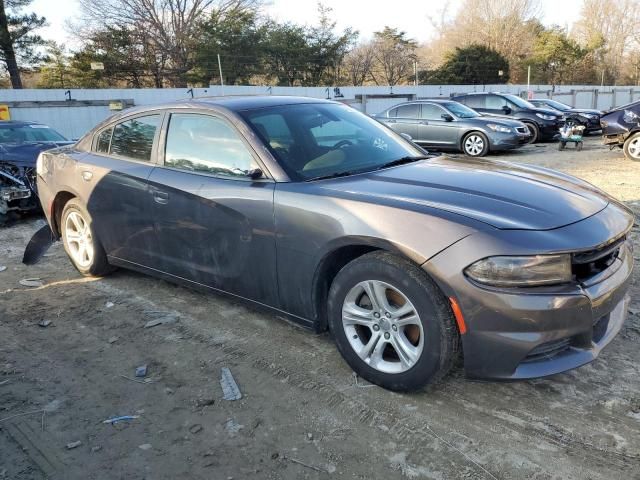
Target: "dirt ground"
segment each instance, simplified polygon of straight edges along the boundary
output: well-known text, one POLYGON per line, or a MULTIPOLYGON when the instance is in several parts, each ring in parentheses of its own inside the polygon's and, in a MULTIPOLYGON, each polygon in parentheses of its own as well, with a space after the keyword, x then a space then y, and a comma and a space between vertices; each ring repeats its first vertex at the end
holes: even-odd
MULTIPOLYGON (((0 264, 8 268, 0 274, 0 479, 313 479, 336 478, 363 479, 640 479, 640 377, 639 373, 640 299, 638 281, 632 288, 632 313, 622 331, 596 362, 574 371, 545 379, 513 383, 483 383, 466 380, 459 367, 439 385, 415 395, 392 393, 356 380, 327 335, 314 335, 278 318, 212 294, 203 294, 124 270, 102 279, 83 279, 72 267, 58 243, 39 264, 28 268, 20 263, 25 244, 43 220, 32 218, 0 231, 0 264), (244 396, 239 401, 224 401, 219 381, 221 366, 230 368, 244 396), (37 289, 20 286, 19 279, 40 277, 45 285, 37 289), (102 421, 122 414, 138 417, 112 425, 102 421), (135 378, 135 367, 148 364, 147 379, 135 378), (144 327, 151 319, 167 322, 151 328, 144 327), (37 325, 42 319, 53 322, 47 327, 37 325)), ((552 167, 582 177, 626 202, 640 214, 640 164, 624 160, 620 151, 609 151, 591 136, 582 152, 556 150, 556 144, 533 145, 497 158, 552 167)))

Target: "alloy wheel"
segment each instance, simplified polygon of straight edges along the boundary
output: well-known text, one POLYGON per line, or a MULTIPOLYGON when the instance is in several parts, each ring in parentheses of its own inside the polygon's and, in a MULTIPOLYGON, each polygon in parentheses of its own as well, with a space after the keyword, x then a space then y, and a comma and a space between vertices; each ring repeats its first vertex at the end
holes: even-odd
POLYGON ((484 148, 484 140, 478 135, 471 135, 466 138, 464 143, 465 153, 470 154, 468 155, 475 156, 480 155, 484 148))
POLYGON ((424 344, 424 331, 418 312, 406 296, 397 288, 385 282, 374 280, 357 283, 347 294, 342 306, 342 325, 351 346, 357 355, 372 368, 384 373, 401 373, 412 368, 421 357, 424 344))
POLYGON ((630 156, 634 158, 635 159, 640 159, 640 136, 638 136, 630 141, 627 149, 630 156))
POLYGON ((79 212, 73 211, 67 215, 65 222, 65 241, 67 245, 68 251, 73 260, 79 267, 84 268, 89 267, 92 263, 94 255, 94 248, 92 234, 88 223, 79 212))

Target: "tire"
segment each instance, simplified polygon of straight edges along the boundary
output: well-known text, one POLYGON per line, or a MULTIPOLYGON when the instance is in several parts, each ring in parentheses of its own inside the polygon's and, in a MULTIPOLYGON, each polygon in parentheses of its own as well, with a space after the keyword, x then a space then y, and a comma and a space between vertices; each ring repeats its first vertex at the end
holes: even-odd
POLYGON ((640 132, 636 132, 629 136, 624 143, 623 147, 623 151, 626 158, 630 160, 636 161, 640 161, 640 132))
POLYGON ((489 143, 488 139, 485 134, 478 132, 471 132, 463 138, 462 145, 462 149, 465 154, 472 157, 480 157, 484 156, 488 153, 489 149, 489 143))
POLYGON ((84 276, 102 276, 109 273, 114 269, 109 264, 104 250, 93 230, 91 217, 84 207, 75 199, 71 199, 66 204, 62 213, 60 227, 64 248, 75 268, 84 276))
POLYGON ((539 134, 540 135, 538 126, 533 123, 526 122, 522 122, 528 127, 531 136, 527 143, 532 144, 537 142, 539 138, 539 134))
POLYGON ((562 151, 563 150, 564 150, 566 146, 566 142, 559 142, 558 146, 558 150, 562 151))
POLYGON ((421 269, 406 260, 386 252, 377 251, 365 255, 350 262, 336 276, 329 291, 327 308, 329 328, 340 352, 345 360, 358 375, 370 382, 392 391, 414 391, 439 380, 448 373, 457 358, 459 343, 459 336, 449 302, 436 285, 421 269), (377 315, 373 307, 377 302, 384 304, 377 315), (367 295, 366 291, 373 292, 373 300, 367 295))

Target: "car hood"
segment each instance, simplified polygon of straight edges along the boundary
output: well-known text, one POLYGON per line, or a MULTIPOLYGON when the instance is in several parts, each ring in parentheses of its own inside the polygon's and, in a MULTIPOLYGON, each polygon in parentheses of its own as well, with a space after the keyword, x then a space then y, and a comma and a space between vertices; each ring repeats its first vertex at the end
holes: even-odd
POLYGON ((43 151, 75 143, 71 141, 60 141, 56 142, 36 142, 8 144, 10 143, 0 144, 0 162, 6 162, 25 167, 31 167, 35 166, 38 155, 43 151))
POLYGON ((402 208, 427 212, 436 209, 468 217, 500 229, 549 230, 571 224, 598 213, 609 204, 608 197, 593 186, 574 177, 539 167, 512 164, 508 162, 479 159, 450 158, 442 156, 411 164, 323 182, 324 193, 402 208))
POLYGON ((577 109, 572 109, 562 113, 585 113, 590 114, 601 115, 602 113, 601 111, 594 109, 579 109, 575 108, 577 109))

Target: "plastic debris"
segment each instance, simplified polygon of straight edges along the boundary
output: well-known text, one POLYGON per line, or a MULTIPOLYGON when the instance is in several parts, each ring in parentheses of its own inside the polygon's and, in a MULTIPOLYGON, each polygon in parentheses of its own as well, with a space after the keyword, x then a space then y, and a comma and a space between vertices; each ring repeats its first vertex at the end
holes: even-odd
POLYGON ((76 441, 67 444, 66 447, 69 450, 74 449, 80 446, 83 443, 80 441, 76 441))
POLYGON ((146 364, 143 365, 138 367, 137 367, 135 371, 135 377, 144 377, 147 375, 147 371, 148 369, 146 364))
POLYGON ((135 419, 140 418, 139 415, 126 415, 124 416, 114 417, 103 421, 102 423, 106 424, 110 424, 114 425, 120 422, 125 421, 129 421, 135 419))
POLYGON ((140 444, 138 448, 142 450, 148 450, 152 449, 152 445, 148 443, 144 444, 140 444))
POLYGON ((42 287, 44 284, 41 280, 40 278, 30 278, 26 279, 23 279, 19 281, 20 285, 27 287, 34 288, 42 287))
POLYGON ((1 266, 0 264, 0 272, 3 272, 8 269, 7 268, 6 266, 1 266))
POLYGON ((107 309, 112 308, 115 304, 113 302, 107 301, 109 302, 106 302, 105 306, 107 309))
POLYGON ((161 325, 174 323, 178 321, 179 317, 175 314, 165 313, 164 316, 150 320, 144 325, 144 328, 149 328, 161 325))
POLYGON ((44 319, 39 322, 38 323, 39 326, 45 328, 51 325, 53 321, 44 319))
POLYGON ((221 367, 221 377, 220 382, 223 392, 223 397, 225 400, 232 401, 238 400, 242 398, 242 394, 229 368, 225 367, 221 367))

